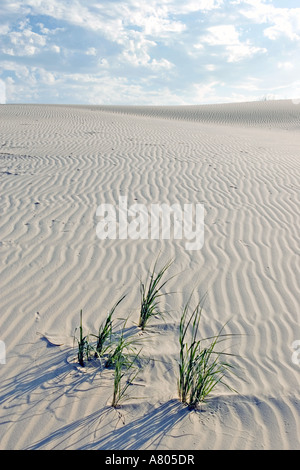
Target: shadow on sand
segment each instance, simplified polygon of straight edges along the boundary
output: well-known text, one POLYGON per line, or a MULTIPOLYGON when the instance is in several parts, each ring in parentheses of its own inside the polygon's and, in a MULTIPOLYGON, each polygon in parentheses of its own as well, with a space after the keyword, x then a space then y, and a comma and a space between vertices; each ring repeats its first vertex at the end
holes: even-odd
MULTIPOLYGON (((99 402, 99 409, 85 416, 70 416, 64 419, 64 426, 58 417, 56 423, 47 436, 37 438, 34 442, 24 444, 25 449, 29 450, 38 449, 72 449, 127 450, 152 449, 159 448, 162 441, 167 435, 174 434, 172 437, 179 440, 182 438, 180 428, 184 419, 189 419, 190 411, 174 398, 161 404, 155 406, 148 403, 125 404, 118 410, 99 402)), ((91 368, 88 374, 74 373, 74 368, 66 360, 66 351, 61 351, 48 345, 38 350, 39 360, 33 361, 30 357, 22 372, 15 376, 2 380, 0 402, 4 411, 1 421, 13 425, 11 418, 12 409, 21 404, 26 405, 18 412, 18 421, 30 424, 35 417, 42 418, 49 415, 56 416, 56 411, 60 409, 62 400, 64 404, 72 405, 73 401, 75 407, 83 399, 87 399, 87 391, 96 391, 104 387, 104 397, 108 395, 97 368, 91 368)))
MULTIPOLYGON (((53 449, 57 448, 64 449, 70 448, 80 450, 135 450, 151 448, 152 449, 159 448, 162 439, 177 425, 189 415, 189 411, 176 400, 169 400, 143 416, 127 424, 122 423, 120 427, 116 427, 109 426, 109 430, 105 432, 107 425, 104 419, 108 419, 110 423, 114 422, 119 423, 122 419, 122 409, 116 410, 110 407, 106 407, 59 429, 44 439, 31 445, 28 449, 33 450, 41 449, 46 447, 53 449)), ((178 436, 179 440, 183 436, 178 436)))

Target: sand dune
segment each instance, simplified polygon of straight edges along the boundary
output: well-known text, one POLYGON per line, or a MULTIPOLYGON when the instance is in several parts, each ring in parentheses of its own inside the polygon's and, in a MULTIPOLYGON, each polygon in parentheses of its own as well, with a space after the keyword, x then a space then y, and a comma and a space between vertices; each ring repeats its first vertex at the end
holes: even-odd
POLYGON ((0 105, 0 178, 1 200, 0 243, 0 275, 1 295, 0 338, 6 345, 6 364, 0 364, 0 449, 173 449, 300 449, 300 366, 292 360, 293 342, 300 339, 299 296, 299 191, 300 107, 289 101, 268 102, 178 107, 14 105, 0 105), (160 251, 162 263, 174 257, 169 275, 176 274, 166 289, 176 293, 162 298, 163 308, 169 311, 164 320, 155 319, 143 335, 145 362, 137 384, 130 389, 130 399, 117 411, 111 408, 112 374, 110 370, 96 371, 92 365, 83 372, 74 362, 73 333, 79 322, 79 310, 83 309, 85 331, 96 330, 114 303, 126 292, 127 296, 120 306, 118 316, 128 318, 128 330, 138 334, 139 282, 160 251), (230 344, 230 351, 241 355, 234 359, 240 378, 230 377, 230 383, 240 394, 231 393, 225 388, 216 389, 209 402, 196 412, 190 412, 177 399, 178 328, 182 309, 194 287, 196 296, 208 293, 203 313, 201 334, 214 335, 227 320, 226 333, 239 334, 230 344), (100 240, 96 235, 97 207, 103 203, 117 205, 120 196, 126 196, 129 204, 205 204, 205 242, 201 250, 187 251, 184 239, 157 240, 131 239, 100 240))
POLYGON ((268 101, 241 103, 232 103, 205 105, 175 106, 96 106, 88 109, 117 112, 124 114, 132 114, 147 117, 156 117, 179 120, 185 120, 204 123, 206 122, 215 124, 244 126, 253 127, 274 127, 291 130, 299 130, 299 108, 289 100, 282 100, 280 101, 268 101))

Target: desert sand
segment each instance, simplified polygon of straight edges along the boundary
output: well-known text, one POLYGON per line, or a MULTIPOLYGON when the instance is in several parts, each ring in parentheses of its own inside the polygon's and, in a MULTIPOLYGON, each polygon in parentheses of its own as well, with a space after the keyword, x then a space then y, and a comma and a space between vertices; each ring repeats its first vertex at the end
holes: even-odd
POLYGON ((0 183, 1 205, 0 234, 0 339, 5 350, 0 367, 0 448, 4 450, 105 449, 113 450, 300 449, 300 359, 295 342, 300 340, 299 242, 300 238, 300 106, 289 100, 217 105, 154 107, 39 105, 0 105, 0 183), (238 375, 227 378, 237 394, 220 385, 197 411, 188 410, 178 399, 178 329, 182 310, 193 289, 195 302, 207 292, 200 327, 202 337, 216 334, 226 322, 225 333, 234 334, 228 345, 238 375), (203 204, 205 209, 204 244, 200 250, 187 251, 184 239, 99 239, 96 234, 97 208, 102 203, 117 205, 120 196, 126 196, 129 204, 203 204), (76 363, 76 345, 73 340, 82 308, 84 331, 96 331, 112 306, 125 292, 126 297, 116 312, 116 318, 127 318, 127 331, 143 340, 144 365, 136 381, 128 390, 129 397, 118 410, 111 407, 113 371, 90 364, 84 369, 76 363), (161 300, 165 316, 154 318, 142 335, 137 325, 140 301, 139 278, 143 279, 159 253, 161 265, 173 258, 169 273, 172 277, 161 300))

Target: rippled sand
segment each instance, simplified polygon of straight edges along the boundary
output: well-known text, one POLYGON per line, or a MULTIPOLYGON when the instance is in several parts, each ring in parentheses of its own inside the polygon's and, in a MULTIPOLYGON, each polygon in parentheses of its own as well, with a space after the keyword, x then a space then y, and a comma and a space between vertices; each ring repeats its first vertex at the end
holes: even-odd
POLYGON ((6 364, 0 364, 0 449, 300 449, 300 365, 292 361, 292 343, 300 338, 299 272, 300 208, 299 199, 300 107, 289 101, 177 107, 12 105, 0 105, 0 192, 1 196, 0 243, 0 338, 6 345, 6 364), (109 310, 123 293, 128 293, 116 316, 128 318, 128 332, 138 334, 139 278, 143 279, 160 251, 162 264, 174 257, 167 291, 175 293, 162 298, 162 307, 170 313, 163 320, 156 318, 142 336, 145 365, 135 386, 130 387, 130 397, 117 412, 110 407, 112 392, 112 371, 89 366, 84 374, 74 363, 73 335, 82 309, 85 331, 96 331, 109 310), (237 334, 229 344, 229 352, 241 355, 232 359, 241 378, 229 378, 230 385, 238 390, 238 395, 222 387, 216 389, 209 402, 198 412, 190 412, 177 401, 178 328, 182 309, 193 288, 195 301, 207 291, 201 324, 201 335, 215 335, 226 321, 225 333, 237 334), (128 197, 128 204, 205 204, 205 233, 203 249, 189 252, 185 246, 186 240, 136 240, 130 239, 98 240, 96 208, 103 203, 118 205, 120 196, 128 197))

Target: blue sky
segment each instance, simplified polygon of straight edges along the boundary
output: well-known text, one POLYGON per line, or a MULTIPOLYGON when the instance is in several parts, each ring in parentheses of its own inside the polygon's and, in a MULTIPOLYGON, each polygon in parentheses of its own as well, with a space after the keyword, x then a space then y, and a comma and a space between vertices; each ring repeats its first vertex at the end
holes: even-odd
POLYGON ((300 0, 155 0, 21 0, 0 0, 0 102, 13 103, 110 104, 170 105, 199 104, 250 101, 264 99, 293 99, 300 98, 300 0))

